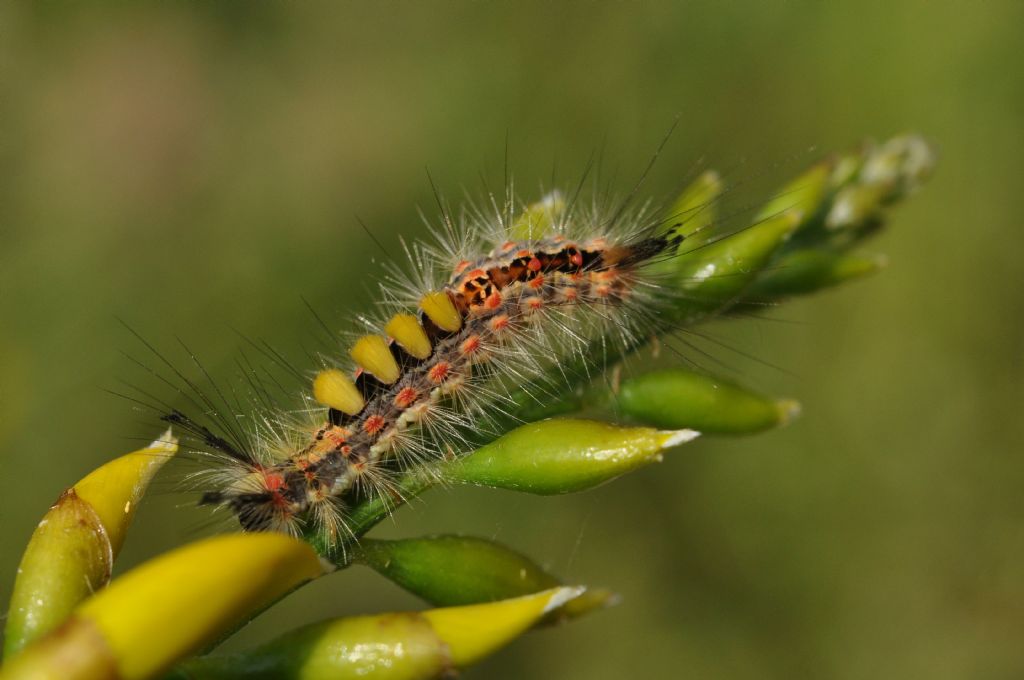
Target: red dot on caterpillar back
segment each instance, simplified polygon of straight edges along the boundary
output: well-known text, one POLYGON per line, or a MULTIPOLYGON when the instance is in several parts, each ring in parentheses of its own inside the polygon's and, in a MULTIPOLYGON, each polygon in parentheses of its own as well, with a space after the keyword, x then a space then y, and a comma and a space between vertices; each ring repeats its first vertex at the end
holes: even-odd
POLYGON ((378 433, 383 430, 387 423, 386 419, 382 416, 378 414, 375 414, 368 417, 363 424, 363 428, 366 433, 373 435, 378 433))
POLYGON ((418 396, 417 391, 411 387, 405 387, 399 391, 394 400, 395 406, 401 409, 407 408, 415 402, 418 396))
POLYGON ((507 314, 501 314, 492 318, 489 323, 492 331, 497 334, 509 327, 510 321, 507 314))
POLYGON ((483 305, 490 310, 495 310, 501 307, 503 300, 501 293, 497 291, 493 291, 485 300, 483 305))
POLYGON ((475 334, 468 337, 460 346, 460 351, 465 355, 470 355, 478 351, 481 345, 480 336, 475 334))
POLYGON ((428 376, 433 383, 439 384, 445 381, 451 370, 451 365, 447 362, 437 362, 428 372, 428 376))

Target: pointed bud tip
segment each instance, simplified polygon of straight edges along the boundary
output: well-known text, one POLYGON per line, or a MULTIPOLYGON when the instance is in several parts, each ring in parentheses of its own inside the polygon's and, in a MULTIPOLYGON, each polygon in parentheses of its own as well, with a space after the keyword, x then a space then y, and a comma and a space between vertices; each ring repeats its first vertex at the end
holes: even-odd
POLYGON ((500 649, 538 623, 543 617, 581 595, 586 589, 581 587, 562 586, 519 597, 487 603, 427 610, 421 613, 422 618, 428 621, 440 640, 447 646, 452 664, 459 668, 472 664, 500 649))
POLYGON ((148 448, 162 451, 167 453, 172 454, 177 452, 179 440, 173 435, 172 428, 168 427, 165 432, 152 442, 148 448))
POLYGON ((587 589, 583 586, 565 586, 553 589, 550 596, 541 613, 546 614, 560 608, 570 601, 575 599, 582 595, 587 589))
POLYGON ((783 426, 787 425, 794 420, 799 417, 802 411, 802 405, 798 401, 791 399, 782 399, 776 402, 776 406, 779 414, 779 425, 783 426))
POLYGON ((699 437, 701 433, 697 431, 689 429, 679 429, 681 430, 667 431, 662 432, 663 439, 661 445, 661 449, 667 449, 675 447, 691 441, 699 437))

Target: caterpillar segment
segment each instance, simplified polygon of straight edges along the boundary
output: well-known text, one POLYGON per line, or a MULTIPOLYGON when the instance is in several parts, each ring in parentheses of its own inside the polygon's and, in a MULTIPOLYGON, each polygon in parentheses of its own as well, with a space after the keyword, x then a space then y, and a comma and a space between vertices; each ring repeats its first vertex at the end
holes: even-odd
POLYGON ((486 371, 500 371, 526 381, 540 375, 544 361, 557 357, 558 348, 543 345, 548 340, 543 324, 557 321, 576 352, 582 352, 583 336, 573 328, 573 314, 602 306, 617 307, 635 293, 637 268, 679 240, 656 236, 625 246, 600 237, 580 243, 558 234, 541 240, 507 241, 479 259, 459 261, 445 286, 419 295, 417 314, 397 313, 382 325, 385 334, 359 337, 348 353, 357 366, 351 375, 332 367, 317 373, 312 384, 314 400, 328 409, 326 420, 303 447, 276 463, 259 465, 221 491, 206 494, 202 502, 230 507, 245 530, 276 530, 296 533, 300 523, 310 518, 335 538, 343 527, 344 499, 361 492, 381 492, 407 459, 447 453, 433 440, 453 440, 474 405, 469 391, 480 389, 473 379, 486 371))

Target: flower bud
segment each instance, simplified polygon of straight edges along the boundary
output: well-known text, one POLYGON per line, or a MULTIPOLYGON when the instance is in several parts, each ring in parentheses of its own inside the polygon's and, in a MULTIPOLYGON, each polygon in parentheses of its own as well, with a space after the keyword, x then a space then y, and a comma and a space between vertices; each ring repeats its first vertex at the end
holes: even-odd
POLYGON ((5 628, 4 655, 8 656, 19 650, 32 640, 52 630, 67 617, 76 605, 108 582, 114 561, 122 545, 136 507, 155 473, 177 450, 177 441, 168 431, 146 448, 120 457, 98 468, 63 493, 39 523, 27 546, 18 569, 5 628))
POLYGON ((356 560, 368 566, 400 586, 436 606, 447 606, 480 603, 524 595, 560 585, 559 581, 528 558, 500 544, 480 538, 445 535, 393 541, 362 539, 356 560))
POLYGON ((787 423, 798 411, 800 406, 791 400, 774 400, 725 381, 679 368, 651 372, 637 377, 623 380, 617 392, 609 398, 609 405, 618 413, 645 424, 666 428, 690 427, 703 433, 732 434, 754 433, 787 423))
POLYGON ((801 249, 786 254, 756 280, 744 293, 745 298, 753 301, 764 302, 792 296, 812 293, 875 273, 886 265, 886 258, 879 255, 836 252, 811 249, 801 249))
POLYGON ((869 151, 858 179, 865 184, 885 186, 887 190, 884 198, 887 202, 900 199, 917 190, 924 181, 928 179, 933 171, 937 159, 934 150, 921 136, 909 134, 892 138, 880 146, 869 151))
POLYGON ((170 677, 183 680, 263 678, 290 678, 294 680, 423 680, 454 675, 456 671, 477 662, 507 645, 539 622, 549 613, 582 594, 583 588, 557 587, 521 597, 484 604, 436 609, 420 612, 391 613, 332 620, 303 627, 249 651, 230 655, 201 657, 185 663, 170 677))
MULTIPOLYGON (((446 535, 390 541, 367 539, 361 540, 356 561, 365 564, 406 590, 436 606, 472 604, 522 596, 561 585, 561 581, 541 568, 529 558, 501 544, 481 538, 446 535)), ((591 611, 614 604, 616 596, 606 589, 589 589, 578 597, 570 600, 561 608, 550 613, 548 618, 559 620, 575 618, 591 611)))
POLYGON ((178 660, 205 647, 300 584, 324 573, 314 549, 302 541, 275 533, 228 534, 187 545, 145 563, 122 576, 82 603, 64 624, 25 649, 4 670, 3 680, 34 677, 59 677, 68 680, 90 680, 97 677, 116 677, 126 680, 139 680, 156 676, 178 660), (111 668, 113 675, 95 675, 95 668, 111 668), (73 658, 77 666, 65 668, 67 658, 73 658))
POLYGON ((833 171, 833 163, 829 161, 821 161, 783 187, 761 210, 755 219, 756 222, 784 213, 793 212, 800 214, 803 221, 809 221, 817 214, 826 195, 830 177, 833 171))
POLYGON ((696 245, 707 241, 717 214, 716 202, 723 190, 723 183, 718 173, 713 170, 707 170, 694 180, 680 195, 666 213, 664 221, 668 226, 667 230, 685 237, 686 247, 691 248, 696 245))
POLYGON ((683 319, 720 309, 735 299, 768 263, 774 255, 801 223, 801 214, 795 211, 784 211, 733 234, 721 237, 672 260, 679 298, 676 302, 676 314, 683 319))
POLYGON ((442 473, 448 481, 517 490, 544 495, 567 493, 591 488, 637 468, 661 459, 663 451, 693 439, 699 435, 693 430, 660 431, 649 428, 626 428, 593 421, 573 419, 551 419, 521 426, 468 455, 445 466, 442 473))
POLYGON ((554 232, 565 210, 566 204, 563 195, 558 191, 552 191, 539 201, 528 206, 515 220, 510 229, 510 238, 522 240, 533 240, 540 239, 554 232))

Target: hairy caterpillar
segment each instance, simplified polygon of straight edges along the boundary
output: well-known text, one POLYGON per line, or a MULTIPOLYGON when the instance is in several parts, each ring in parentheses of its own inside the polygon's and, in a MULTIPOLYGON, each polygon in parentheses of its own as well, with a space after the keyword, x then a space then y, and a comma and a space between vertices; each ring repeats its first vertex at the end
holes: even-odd
POLYGON ((345 511, 352 498, 389 493, 395 476, 417 463, 466 451, 466 432, 480 427, 501 410, 511 388, 530 385, 542 402, 552 374, 566 373, 561 363, 574 358, 587 371, 597 363, 593 342, 611 335, 627 348, 651 328, 650 321, 664 295, 646 266, 672 251, 684 237, 644 216, 644 210, 607 212, 595 206, 583 211, 556 191, 515 219, 511 199, 487 217, 480 211, 464 214, 458 226, 447 213, 436 244, 405 247, 412 273, 394 267, 380 286, 382 315, 376 320, 363 319, 375 332, 358 338, 348 350, 350 366, 326 358, 298 414, 263 413, 245 436, 221 437, 177 410, 163 418, 198 437, 202 451, 227 463, 199 474, 206 489, 201 502, 230 510, 246 530, 296 533, 309 521, 331 542, 346 535, 345 511))

